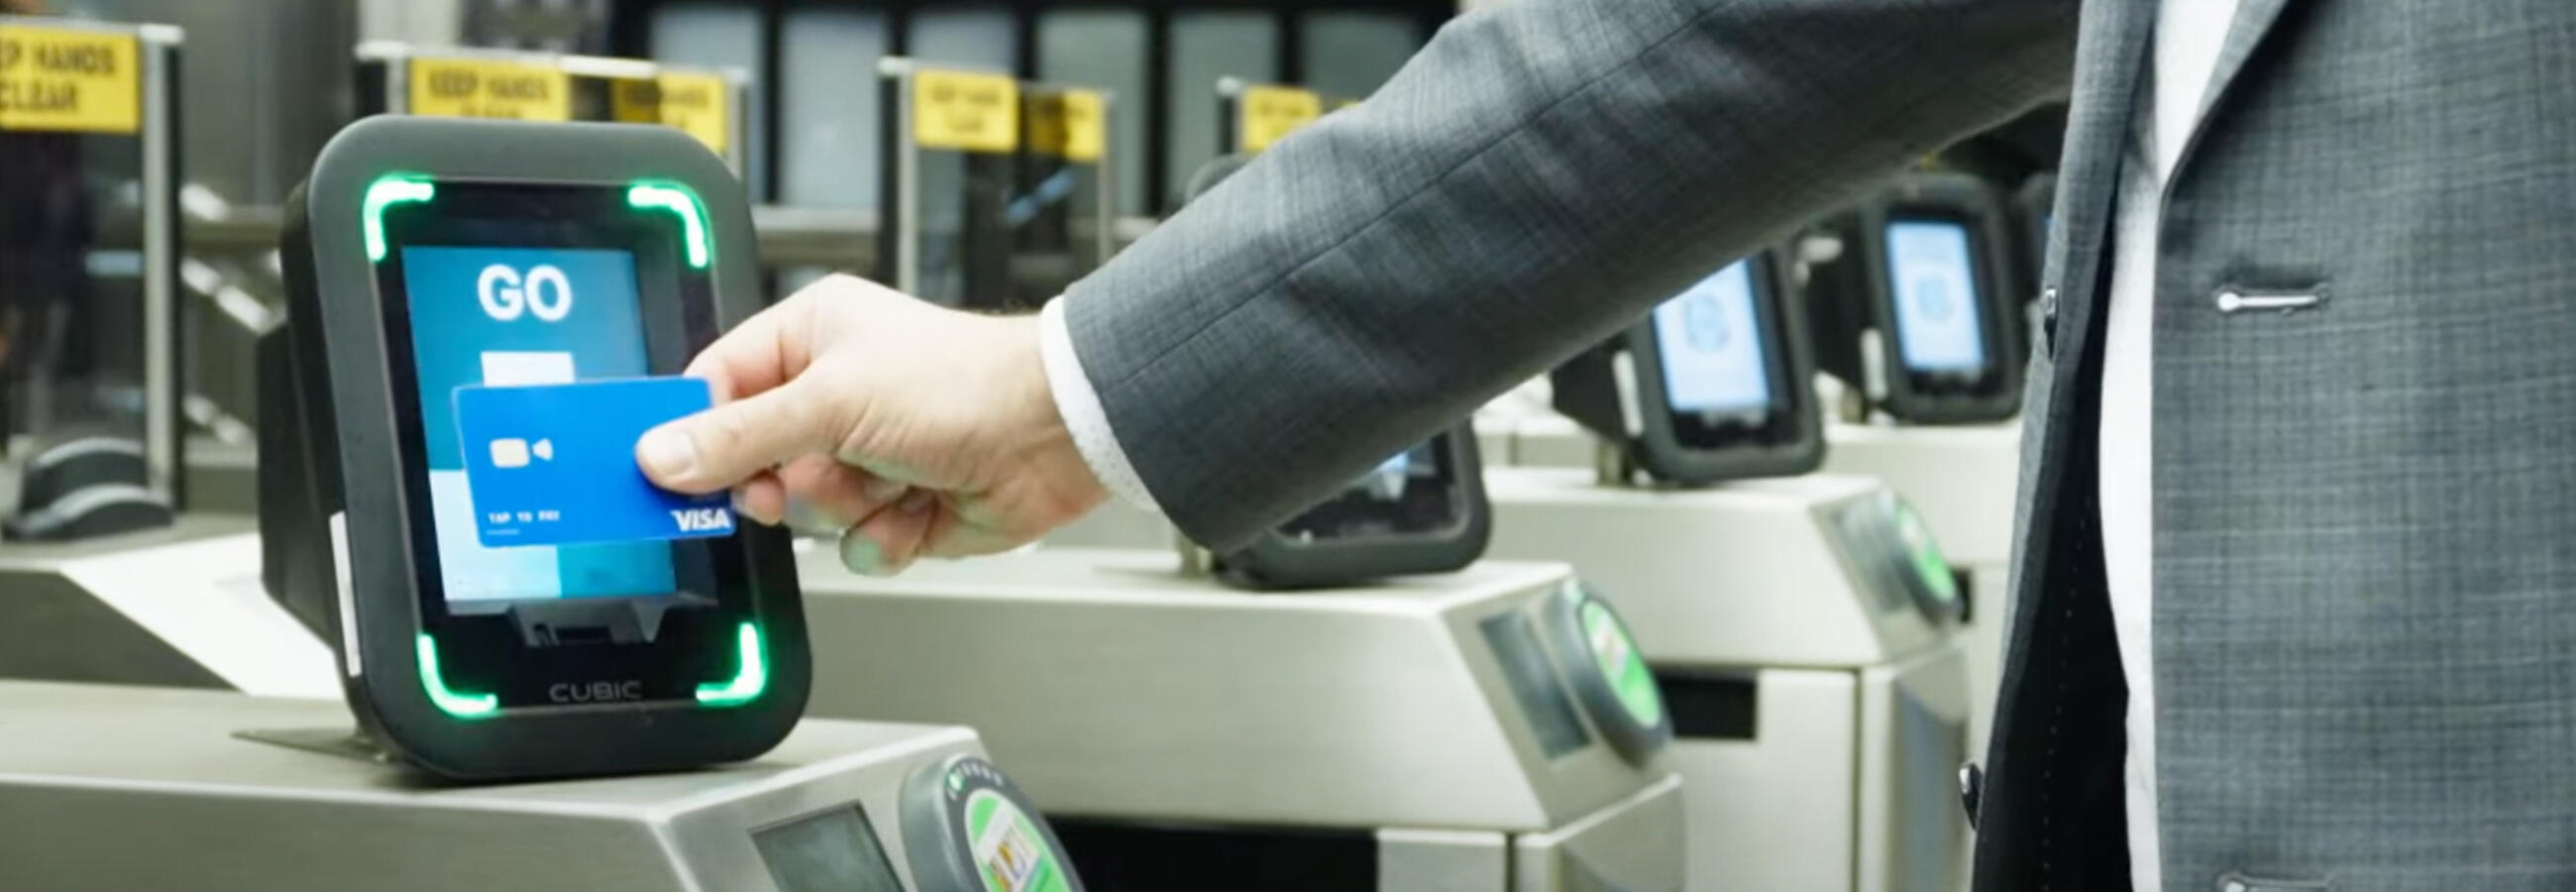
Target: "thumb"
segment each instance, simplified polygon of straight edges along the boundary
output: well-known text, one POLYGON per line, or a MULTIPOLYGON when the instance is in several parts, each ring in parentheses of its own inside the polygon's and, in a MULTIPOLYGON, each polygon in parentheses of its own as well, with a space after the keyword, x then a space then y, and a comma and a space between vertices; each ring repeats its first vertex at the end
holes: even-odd
POLYGON ((827 451, 834 438, 823 420, 832 415, 815 402, 809 387, 791 383, 663 424, 645 433, 634 450, 640 468, 656 485, 682 493, 706 493, 725 489, 801 455, 827 451))

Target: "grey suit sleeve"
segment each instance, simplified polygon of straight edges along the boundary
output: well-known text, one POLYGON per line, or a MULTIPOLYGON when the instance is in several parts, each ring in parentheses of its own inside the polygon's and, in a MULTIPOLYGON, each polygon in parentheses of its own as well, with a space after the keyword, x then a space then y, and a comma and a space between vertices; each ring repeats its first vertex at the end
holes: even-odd
POLYGON ((1380 460, 1643 315, 1653 304, 1924 153, 2064 93, 2072 66, 2075 0, 1516 0, 1456 19, 1366 104, 1335 113, 1288 139, 1067 292, 1066 313, 1076 350, 1126 453, 1168 515, 1194 539, 1219 548, 1239 545, 1380 460))

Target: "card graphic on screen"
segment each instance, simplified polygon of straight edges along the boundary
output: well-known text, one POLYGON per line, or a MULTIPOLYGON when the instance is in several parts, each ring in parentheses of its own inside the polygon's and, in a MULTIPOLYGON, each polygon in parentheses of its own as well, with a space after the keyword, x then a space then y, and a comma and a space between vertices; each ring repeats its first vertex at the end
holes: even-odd
POLYGON ((1903 363, 1909 370, 1974 374, 1986 366, 1986 350, 1969 237, 1965 225, 1944 221, 1896 221, 1886 226, 1888 275, 1895 308, 1896 339, 1903 363))
POLYGON ((1761 415, 1773 402, 1760 329, 1755 316, 1752 274, 1748 264, 1739 260, 1653 310, 1654 331, 1668 402, 1673 410, 1685 413, 1724 416, 1761 415))
POLYGON ((669 544, 645 542, 493 548, 481 542, 453 396, 459 387, 546 384, 646 376, 649 372, 633 254, 621 250, 411 245, 401 249, 439 561, 447 601, 460 602, 665 594, 676 586, 669 544))
POLYGON ((455 390, 456 412, 479 539, 487 548, 722 537, 734 533, 734 517, 723 494, 683 495, 654 487, 634 461, 635 444, 653 427, 711 406, 711 391, 705 380, 682 377, 652 377, 546 385, 470 386, 455 390))

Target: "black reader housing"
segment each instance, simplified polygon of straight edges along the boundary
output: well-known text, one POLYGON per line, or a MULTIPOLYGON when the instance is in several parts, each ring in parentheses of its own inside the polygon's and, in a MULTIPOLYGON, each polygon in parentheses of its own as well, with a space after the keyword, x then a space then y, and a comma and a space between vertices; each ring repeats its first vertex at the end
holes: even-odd
POLYGON ((1879 403, 1890 416, 1915 423, 1983 423, 2010 418, 2022 409, 2022 366, 2027 360, 2019 279, 2014 273, 2014 228, 1994 185, 1966 173, 1905 173, 1859 206, 1851 259, 1869 306, 1868 319, 1878 333, 1878 367, 1886 376, 1886 396, 1879 403), (1940 227, 1964 234, 1971 294, 1960 295, 1960 303, 1976 312, 1976 334, 1981 340, 1981 361, 1963 369, 1928 369, 1909 358, 1909 344, 1920 316, 1905 309, 1923 303, 1909 293, 1899 273, 1905 257, 1892 241, 1903 227, 1940 227))
POLYGON ((347 128, 323 148, 310 178, 289 198, 282 249, 290 302, 284 324, 264 336, 259 353, 264 400, 260 476, 265 582, 271 594, 333 645, 360 730, 384 751, 446 778, 489 779, 664 770, 752 758, 774 747, 801 717, 811 673, 800 595, 785 532, 742 523, 729 535, 667 543, 669 589, 574 597, 567 590, 471 600, 454 597, 444 562, 487 557, 442 538, 430 483, 428 363, 459 361, 455 349, 415 357, 415 302, 477 300, 473 292, 420 294, 405 265, 477 250, 496 257, 577 256, 629 258, 642 374, 669 375, 759 305, 753 234, 743 189, 719 159, 682 132, 653 126, 370 117, 347 128))
POLYGON ((1817 227, 1836 234, 1843 247, 1840 257, 1815 267, 1807 284, 1820 367, 1871 397, 1870 406, 1899 421, 1932 424, 1980 423, 2007 420, 2018 414, 2026 354, 2026 284, 2019 272, 2020 234, 1997 189, 1982 178, 1960 173, 1924 171, 1901 174, 1852 210, 1817 227), (1863 357, 1860 345, 1865 332, 1876 333, 1874 354, 1863 357))
POLYGON ((1721 269, 1717 276, 1738 276, 1751 329, 1732 336, 1748 338, 1753 349, 1741 355, 1751 367, 1739 371, 1759 378, 1750 388, 1765 398, 1725 411, 1703 411, 1679 405, 1676 375, 1692 372, 1676 357, 1668 362, 1667 345, 1684 342, 1661 328, 1682 321, 1660 310, 1551 372, 1553 406, 1619 450, 1624 477, 1640 472, 1658 482, 1699 486, 1728 480, 1801 474, 1820 466, 1824 453, 1820 411, 1811 381, 1814 371, 1803 309, 1782 284, 1782 260, 1773 252, 1760 252, 1721 269))
POLYGON ((1331 498, 1260 536, 1252 545, 1214 557, 1214 570, 1221 581, 1252 590, 1316 588, 1402 575, 1446 572, 1463 568, 1482 556, 1490 537, 1491 511, 1483 481, 1477 440, 1470 425, 1464 422, 1390 459, 1331 498))

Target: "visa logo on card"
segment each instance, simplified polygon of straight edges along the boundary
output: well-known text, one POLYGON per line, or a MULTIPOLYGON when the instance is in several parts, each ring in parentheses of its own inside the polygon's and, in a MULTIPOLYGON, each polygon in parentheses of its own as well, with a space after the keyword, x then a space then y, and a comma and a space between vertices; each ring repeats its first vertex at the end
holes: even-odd
POLYGON ((688 496, 654 487, 637 466, 633 450, 643 434, 657 425, 711 407, 711 393, 705 381, 680 376, 543 385, 458 387, 453 394, 479 542, 488 548, 713 537, 732 534, 736 524, 724 493, 688 496))

